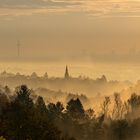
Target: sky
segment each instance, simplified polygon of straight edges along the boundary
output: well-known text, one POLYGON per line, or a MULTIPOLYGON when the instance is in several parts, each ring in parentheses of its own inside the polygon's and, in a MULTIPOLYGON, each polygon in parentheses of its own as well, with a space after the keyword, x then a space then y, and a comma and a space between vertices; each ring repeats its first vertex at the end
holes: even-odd
POLYGON ((139 39, 140 35, 140 0, 0 0, 0 56, 1 60, 17 60, 17 40, 21 41, 20 42, 20 56, 23 60, 46 61, 50 62, 65 61, 77 62, 81 61, 88 62, 95 62, 99 61, 104 62, 134 62, 139 62, 140 54, 140 43, 139 39))

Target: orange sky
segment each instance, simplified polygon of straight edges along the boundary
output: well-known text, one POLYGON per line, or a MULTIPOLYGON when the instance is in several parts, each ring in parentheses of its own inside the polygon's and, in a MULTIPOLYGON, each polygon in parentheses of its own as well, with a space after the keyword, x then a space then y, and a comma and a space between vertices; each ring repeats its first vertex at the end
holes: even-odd
POLYGON ((48 61, 52 60, 53 61, 69 60, 73 61, 73 59, 78 61, 82 60, 89 61, 115 61, 113 60, 122 61, 136 61, 139 59, 140 49, 139 37, 140 35, 140 0, 70 0, 72 1, 64 0, 0 0, 0 56, 7 59, 13 57, 13 60, 17 55, 17 48, 16 43, 19 39, 21 43, 21 54, 23 58, 27 57, 33 59, 39 59, 48 61))

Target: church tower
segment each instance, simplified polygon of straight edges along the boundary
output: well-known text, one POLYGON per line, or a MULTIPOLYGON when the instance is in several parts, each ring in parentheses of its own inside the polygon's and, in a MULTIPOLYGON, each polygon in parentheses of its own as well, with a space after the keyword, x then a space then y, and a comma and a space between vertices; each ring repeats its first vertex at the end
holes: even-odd
POLYGON ((65 79, 69 79, 70 78, 68 68, 66 65, 65 75, 65 79))

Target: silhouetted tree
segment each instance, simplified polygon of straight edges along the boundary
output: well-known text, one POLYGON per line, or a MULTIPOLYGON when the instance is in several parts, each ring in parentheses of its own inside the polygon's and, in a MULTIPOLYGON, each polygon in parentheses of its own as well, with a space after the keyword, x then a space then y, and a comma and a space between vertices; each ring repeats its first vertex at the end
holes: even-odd
POLYGON ((45 104, 43 97, 39 96, 36 98, 32 98, 31 94, 35 93, 25 85, 22 85, 15 89, 15 95, 11 94, 10 97, 5 93, 4 87, 1 87, 0 94, 0 113, 1 111, 0 118, 0 135, 0 139, 4 140, 4 138, 8 140, 75 140, 75 138, 78 140, 131 140, 140 139, 140 119, 139 115, 140 99, 139 95, 133 94, 127 102, 123 102, 119 94, 118 93, 114 95, 114 99, 113 118, 107 117, 109 113, 109 106, 111 101, 109 97, 105 97, 105 99, 101 107, 102 111, 98 113, 101 115, 95 114, 94 110, 90 109, 85 111, 81 102, 79 98, 75 99, 71 99, 67 104, 66 109, 61 102, 45 104), (133 109, 129 112, 131 116, 137 115, 137 117, 133 117, 130 121, 126 114, 128 105, 133 109), (105 118, 109 118, 109 120, 105 118))
POLYGON ((124 105, 122 101, 119 93, 115 93, 114 96, 114 106, 112 115, 113 119, 121 119, 125 116, 126 112, 126 108, 125 103, 124 105))
POLYGON ((125 120, 119 120, 115 121, 112 121, 110 128, 111 126, 111 130, 110 130, 112 134, 110 137, 111 140, 126 140, 127 138, 127 137, 131 139, 132 138, 128 137, 129 133, 129 125, 127 121, 125 120))
POLYGON ((46 72, 43 77, 44 79, 48 79, 48 73, 46 72))
POLYGON ((47 106, 48 116, 50 120, 55 120, 62 117, 62 112, 64 109, 63 104, 59 102, 55 103, 57 104, 51 103, 50 102, 47 106))
POLYGON ((43 114, 42 115, 46 113, 47 113, 47 109, 44 101, 42 97, 40 96, 39 96, 36 101, 35 104, 36 107, 39 113, 43 114))
POLYGON ((66 110, 69 115, 74 119, 80 119, 84 117, 85 116, 85 112, 82 104, 80 100, 77 98, 76 100, 72 99, 67 103, 67 107, 65 108, 68 110, 66 110))
POLYGON ((39 77, 38 76, 36 72, 34 72, 31 74, 31 78, 35 79, 39 77))
POLYGON ((108 97, 105 97, 105 99, 102 104, 101 106, 102 112, 105 116, 106 117, 108 117, 109 107, 110 103, 111 105, 110 97, 106 96, 108 97))
POLYGON ((131 107, 132 110, 136 109, 140 107, 140 96, 135 93, 133 93, 130 98, 129 100, 128 98, 128 102, 131 107))
POLYGON ((129 99, 128 100, 128 104, 130 108, 127 113, 126 117, 129 119, 134 119, 140 117, 140 112, 139 114, 140 110, 140 95, 138 95, 134 93, 133 93, 129 99))
POLYGON ((0 118, 3 114, 3 110, 9 102, 8 96, 6 94, 2 93, 0 93, 0 118))
POLYGON ((86 110, 85 113, 89 119, 91 119, 95 118, 95 111, 94 110, 90 108, 91 109, 86 110))
MULTIPOLYGON (((46 113, 46 115, 42 115, 42 112, 44 112, 46 108, 45 109, 45 104, 42 97, 38 97, 36 104, 35 105, 30 97, 30 92, 32 91, 26 87, 28 86, 23 85, 15 89, 17 94, 15 100, 11 101, 3 111, 3 115, 4 114, 0 120, 1 129, 0 130, 0 135, 4 136, 6 139, 15 140, 28 140, 26 139, 35 140, 62 140, 62 136, 60 131, 57 128, 52 121, 48 120, 48 117, 46 113)), ((54 111, 59 112, 63 109, 60 103, 57 103, 56 107, 55 108, 56 110, 54 111)))
POLYGON ((7 86, 4 87, 4 92, 8 95, 12 94, 11 93, 11 91, 9 87, 7 86))
POLYGON ((19 103, 28 107, 32 107, 33 106, 33 102, 31 98, 30 99, 31 90, 29 89, 28 88, 26 85, 22 85, 18 87, 17 86, 16 91, 17 96, 15 100, 15 101, 19 102, 19 103))

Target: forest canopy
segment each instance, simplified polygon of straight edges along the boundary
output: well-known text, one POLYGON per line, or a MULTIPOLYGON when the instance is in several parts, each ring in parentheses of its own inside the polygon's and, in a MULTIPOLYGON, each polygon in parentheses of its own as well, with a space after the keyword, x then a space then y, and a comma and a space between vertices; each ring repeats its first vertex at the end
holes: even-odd
POLYGON ((22 85, 14 89, 15 90, 13 94, 8 86, 4 87, 4 90, 1 90, 0 95, 0 140, 62 140, 122 140, 135 140, 140 138, 140 118, 139 114, 140 108, 140 96, 135 93, 132 94, 130 98, 126 101, 122 101, 119 93, 115 93, 112 101, 110 97, 105 97, 103 102, 101 105, 101 112, 97 114, 95 113, 94 108, 85 109, 79 98, 74 98, 69 100, 65 106, 61 102, 53 103, 45 103, 43 97, 39 96, 34 100, 31 95, 32 91, 26 85, 22 85), (113 102, 113 107, 111 110, 111 102, 113 102))

